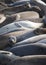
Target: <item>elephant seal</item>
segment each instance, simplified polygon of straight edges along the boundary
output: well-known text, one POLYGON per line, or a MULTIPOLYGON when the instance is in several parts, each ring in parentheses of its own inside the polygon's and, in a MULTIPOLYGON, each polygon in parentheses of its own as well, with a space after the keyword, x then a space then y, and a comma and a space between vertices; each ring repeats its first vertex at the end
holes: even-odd
MULTIPOLYGON (((2 13, 9 15, 14 14, 21 12, 28 11, 33 11, 37 12, 37 15, 39 12, 40 16, 42 15, 43 16, 41 12, 44 11, 40 9, 42 8, 38 7, 37 6, 37 5, 33 7, 31 5, 33 4, 30 4, 30 0, 28 3, 28 1, 24 1, 24 2, 23 4, 23 0, 22 3, 19 4, 19 1, 18 4, 20 5, 15 4, 15 5, 11 7, 7 7, 3 9, 5 10, 2 9, 2 13), (29 7, 29 5, 30 5, 30 6, 29 7), (40 15, 40 13, 41 13, 41 14, 40 15)), ((13 4, 14 4, 14 3, 13 2, 13 4)))
POLYGON ((10 51, 18 56, 22 56, 33 55, 45 55, 46 53, 46 44, 44 43, 32 43, 34 44, 30 43, 32 44, 28 44, 17 46, 13 47, 10 49, 8 50, 10 51))
MULTIPOLYGON (((46 39, 46 34, 42 34, 44 35, 37 35, 26 39, 15 44, 14 47, 16 46, 28 44, 33 43, 35 43, 43 39, 46 39)), ((17 40, 17 39, 16 38, 16 40, 17 40)), ((21 40, 21 39, 20 38, 20 40, 21 40)))
POLYGON ((8 65, 46 65, 46 55, 32 55, 30 56, 25 56, 18 59, 11 62, 10 61, 8 65))
POLYGON ((45 18, 46 16, 46 3, 41 0, 32 0, 33 3, 41 8, 44 12, 45 18))
POLYGON ((9 62, 14 60, 18 58, 18 57, 11 53, 12 52, 5 51, 1 51, 0 49, 0 65, 7 65, 9 62))
POLYGON ((31 30, 32 28, 35 29, 39 28, 44 25, 42 24, 44 23, 37 23, 27 20, 24 20, 20 21, 17 22, 15 20, 13 23, 6 25, 0 28, 0 35, 2 35, 15 31, 27 30, 31 30))
MULTIPOLYGON (((29 38, 29 37, 32 37, 31 34, 34 36, 35 35, 33 31, 34 29, 36 29, 37 27, 41 27, 43 25, 43 23, 35 23, 35 22, 31 22, 31 21, 18 21, 18 22, 13 22, 13 23, 6 25, 0 28, 0 43, 1 45, 0 45, 0 49, 5 47, 6 45, 8 45, 9 42, 9 39, 8 39, 11 36, 12 39, 11 41, 13 41, 14 44, 14 41, 15 41, 15 43, 18 42, 20 40, 21 41, 21 36, 20 37, 18 37, 15 39, 16 36, 22 35, 22 40, 29 38), (30 35, 28 36, 27 34, 29 34, 30 33, 30 35), (27 31, 31 31, 28 33, 27 31), (34 29, 32 29, 32 26, 34 29), (25 38, 23 38, 25 36, 25 38), (37 25, 37 27, 36 26, 37 25), (19 29, 21 29, 19 30, 19 29), (26 33, 27 32, 27 34, 26 33), (26 37, 28 37, 26 38, 26 37), (2 40, 4 40, 2 41, 2 40), (39 25, 38 25, 39 24, 39 25), (33 32, 33 33, 32 33, 33 32), (24 33, 25 33, 25 34, 24 33), (24 34, 24 35, 23 35, 24 34), (25 34, 26 34, 26 35, 25 34), (13 36, 13 37, 12 36, 13 36), (15 37, 14 36, 15 36, 15 37), (14 39, 15 39, 15 40, 14 39), (13 40, 14 40, 14 41, 13 40)), ((10 43, 11 43, 11 42, 10 43)))
POLYGON ((13 32, 3 35, 0 36, 0 50, 6 48, 7 46, 11 46, 9 47, 13 46, 17 41, 18 40, 13 37, 16 36, 14 37, 22 35, 28 32, 30 30, 21 30, 23 31, 19 31, 13 32), (14 41, 15 43, 13 43, 14 41))
POLYGON ((24 11, 26 12, 17 13, 16 16, 16 20, 21 20, 30 19, 34 19, 39 18, 39 14, 37 12, 33 11, 24 11))
POLYGON ((36 36, 34 32, 34 30, 30 30, 21 35, 17 36, 15 35, 14 37, 13 35, 9 36, 9 43, 10 41, 15 44, 16 43, 20 42, 26 39, 31 37, 36 36))
POLYGON ((0 13, 2 13, 6 15, 17 14, 15 13, 27 10, 27 3, 22 3, 24 4, 15 5, 17 6, 11 6, 9 3, 6 7, 1 5, 3 8, 0 9, 0 13), (26 6, 25 7, 25 5, 26 5, 26 6))

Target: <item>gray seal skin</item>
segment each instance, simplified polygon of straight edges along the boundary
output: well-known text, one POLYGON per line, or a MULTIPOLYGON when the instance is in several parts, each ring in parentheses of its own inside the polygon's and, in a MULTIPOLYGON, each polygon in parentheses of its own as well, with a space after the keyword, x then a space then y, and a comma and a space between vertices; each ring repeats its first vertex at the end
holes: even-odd
MULTIPOLYGON (((31 29, 31 31, 28 30, 22 30, 22 31, 14 31, 14 32, 10 32, 10 33, 0 36, 0 49, 4 49, 8 44, 12 45, 11 42, 12 41, 12 43, 17 43, 26 39, 37 35, 34 32, 35 29, 31 29), (3 41, 2 41, 3 40, 3 41), (13 40, 13 41, 12 41, 13 40)), ((40 22, 41 23, 41 20, 38 19, 38 20, 33 20, 38 22, 35 23, 40 22)), ((9 20, 10 21, 10 20, 9 20)), ((7 21, 8 22, 8 21, 7 21)), ((6 23, 6 22, 5 22, 6 23)), ((32 25, 33 25, 33 24, 32 25)))
MULTIPOLYGON (((40 26, 41 27, 43 25, 43 23, 35 23, 30 21, 20 21, 20 22, 18 22, 18 24, 16 24, 17 22, 12 23, 14 25, 9 24, 1 28, 0 28, 0 34, 1 36, 0 36, 0 49, 4 48, 5 46, 9 44, 9 40, 8 37, 13 36, 13 37, 11 37, 11 41, 13 41, 13 43, 16 43, 16 41, 19 42, 19 39, 21 42, 23 40, 36 35, 34 34, 34 29, 32 29, 32 27, 35 28, 36 27, 36 28, 40 26), (22 28, 25 27, 24 24, 26 25, 27 24, 27 26, 26 27, 27 29, 24 28, 25 30, 19 30, 19 27, 21 28, 22 27, 22 28), (17 38, 12 35, 18 36, 17 35, 19 36, 19 35, 22 35, 22 36, 18 37, 17 38), (15 31, 15 28, 17 30, 18 29, 18 31, 15 31), (28 31, 30 30, 30 32, 27 32, 28 31), (27 23, 30 22, 30 24, 27 23), (11 25, 10 27, 8 26, 11 25), (21 24, 21 26, 19 24, 21 24), (34 24, 36 24, 34 25, 34 24), (38 25, 38 24, 40 24, 38 25), (37 27, 36 26, 37 25, 37 27), (14 27, 14 29, 13 28, 14 27), (14 31, 12 32, 12 31, 14 31), (6 33, 8 33, 6 34, 6 33), (25 34, 27 34, 25 35, 25 34), (29 35, 29 34, 31 34, 29 35), (19 25, 19 26, 18 26, 19 25), (30 25, 30 26, 29 26, 30 25), (13 26, 13 27, 12 26, 13 26), (14 26, 15 26, 15 27, 14 26), (11 29, 12 29, 12 30, 11 29), (10 32, 9 31, 10 31, 10 32), (9 32, 9 33, 8 32, 9 32), (27 33, 26 32, 27 32, 27 33), (25 34, 24 34, 25 33, 25 34), (24 34, 24 35, 23 35, 24 34), (15 42, 14 42, 15 41, 15 42)), ((11 43, 11 42, 10 42, 11 43)))
MULTIPOLYGON (((46 28, 38 28, 38 29, 31 31, 25 33, 25 34, 18 36, 13 36, 14 40, 15 39, 16 39, 16 43, 17 43, 26 39, 37 35, 38 33, 38 35, 41 34, 46 34, 46 28)), ((12 37, 12 36, 10 37, 11 39, 12 37)), ((12 39, 11 40, 12 42, 12 39)), ((14 42, 13 41, 13 43, 14 43, 14 42)))
MULTIPOLYGON (((6 14, 6 12, 4 13, 5 14, 4 17, 6 17, 6 19, 3 22, 0 22, 0 27, 1 27, 10 23, 14 22, 15 20, 18 20, 19 17, 18 16, 20 14, 22 15, 23 14, 23 17, 20 19, 19 20, 22 20, 22 18, 23 18, 24 21, 24 18, 25 18, 26 21, 26 17, 24 17, 24 13, 25 13, 25 15, 28 15, 27 19, 34 18, 36 19, 36 18, 39 18, 39 10, 37 9, 37 7, 33 7, 31 8, 32 11, 25 11, 25 12, 18 13, 16 14, 15 13, 13 14, 11 13, 11 15, 8 14, 6 14), (29 16, 28 13, 33 13, 31 14, 32 16, 29 16), (10 21, 8 22, 8 21, 10 21), (33 10, 34 9, 34 10, 33 10), (8 16, 7 15, 8 15, 8 16)), ((42 15, 40 15, 41 17, 42 15)), ((10 8, 8 9, 9 10, 10 8)), ((15 9, 15 8, 13 7, 15 9)), ((40 13, 41 14, 41 12, 40 13)), ((6 11, 6 10, 5 10, 6 11)), ((1 14, 0 14, 1 15, 1 14)), ((2 17, 3 18, 3 17, 2 17)))
MULTIPOLYGON (((0 41, 1 42, 1 45, 4 42, 4 48, 2 49, 9 50, 11 47, 15 45, 15 46, 18 46, 18 45, 28 44, 29 43, 29 41, 28 42, 27 41, 26 42, 23 42, 25 40, 29 38, 32 38, 33 36, 38 36, 34 33, 34 30, 31 30, 31 31, 26 32, 23 34, 18 36, 15 35, 11 35, 11 36, 9 35, 9 36, 6 35, 6 37, 4 36, 1 39, 4 37, 3 41, 2 40, 0 41), (9 45, 7 47, 5 47, 6 45, 9 45), (2 41, 2 42, 1 41, 2 41), (7 44, 6 44, 7 43, 7 44), (22 44, 21 43, 22 43, 22 44), (8 47, 9 46, 9 47, 8 47), (10 47, 10 48, 9 47, 10 47)), ((2 48, 3 46, 1 47, 2 48)), ((32 42, 31 42, 32 43, 32 42)))
MULTIPOLYGON (((41 8, 44 12, 44 19, 43 17, 44 23, 46 23, 46 3, 42 1, 46 1, 45 0, 41 1, 43 0, 32 0, 33 4, 34 3, 41 8)), ((46 27, 46 24, 45 25, 46 27)), ((46 29, 45 30, 46 32, 46 29)))
MULTIPOLYGON (((10 46, 14 45, 15 42, 16 44, 17 39, 15 38, 14 37, 25 34, 27 31, 28 33, 28 30, 25 30, 21 31, 11 32, 11 33, 0 36, 0 49, 3 49, 7 47, 8 46, 12 47, 10 46), (14 42, 14 43, 13 44, 13 42, 14 42)), ((27 37, 28 37, 28 36, 27 35, 27 37)))
POLYGON ((41 1, 43 0, 32 0, 33 3, 41 8, 44 12, 44 17, 45 15, 44 20, 46 20, 46 3, 44 2, 43 1, 45 0, 41 1))
POLYGON ((46 55, 33 55, 31 56, 25 56, 18 59, 11 62, 8 62, 10 63, 6 65, 46 65, 46 55))
POLYGON ((0 65, 6 65, 11 61, 15 60, 16 59, 20 57, 14 55, 13 53, 6 51, 1 51, 0 49, 0 65))
POLYGON ((45 16, 46 14, 46 3, 41 0, 32 0, 32 2, 36 4, 38 6, 43 10, 44 10, 45 16))
POLYGON ((44 43, 36 43, 32 44, 27 44, 14 47, 9 50, 10 51, 18 56, 22 56, 33 55, 45 55, 46 53, 46 44, 44 43))
POLYGON ((31 37, 36 36, 34 32, 34 30, 30 30, 32 31, 29 31, 21 35, 17 36, 11 36, 13 35, 9 36, 9 43, 11 41, 13 43, 17 43, 22 41, 26 39, 31 37))
MULTIPOLYGON (((32 36, 33 32, 36 34, 46 34, 46 28, 39 28, 34 31, 33 31, 31 35, 31 32, 28 32, 23 35, 16 37, 17 38, 17 42, 19 42, 29 37, 33 36, 33 34, 32 36)), ((15 36, 12 37, 15 38, 15 36)))
MULTIPOLYGON (((17 13, 18 14, 8 15, 7 17, 6 15, 0 14, 0 18, 2 19, 0 20, 1 22, 0 22, 0 27, 7 25, 7 24, 9 24, 13 22, 19 18, 18 15, 20 16, 19 14, 23 14, 24 17, 24 14, 23 13, 25 13, 25 15, 28 15, 27 19, 25 19, 25 20, 29 20, 30 17, 31 19, 33 18, 36 19, 37 18, 39 19, 39 13, 37 13, 37 11, 35 12, 34 11, 25 11, 25 12, 17 13), (28 13, 30 14, 31 13, 32 16, 29 16, 28 13), (1 18, 1 15, 2 15, 2 18, 1 18), (31 18, 31 17, 33 17, 31 18), (6 18, 4 19, 4 18, 6 18), (8 22, 9 21, 9 22, 8 22)), ((22 18, 23 18, 24 21, 24 18, 22 17, 21 20, 22 20, 22 18)), ((41 16, 41 15, 40 15, 41 16)), ((25 17, 26 18, 26 17, 25 17)), ((19 19, 20 20, 20 19, 19 19)))
MULTIPOLYGON (((4 7, 0 9, 0 13, 4 13, 5 15, 9 15, 14 14, 18 12, 25 11, 26 9, 26 12, 29 7, 28 8, 27 3, 24 4, 22 4, 18 6, 12 7, 4 7), (25 7, 25 5, 26 5, 26 6, 25 7), (10 12, 11 12, 11 13, 10 14, 10 12)), ((2 6, 2 5, 1 4, 1 6, 2 6)))
POLYGON ((46 39, 46 34, 42 34, 44 35, 37 35, 33 37, 28 38, 15 44, 14 47, 17 46, 26 44, 35 43, 39 41, 39 40, 46 39))
MULTIPOLYGON (((6 45, 4 44, 4 48, 3 48, 4 50, 8 50, 11 49, 11 47, 13 47, 15 45, 15 47, 18 42, 24 41, 25 39, 30 38, 30 37, 37 36, 34 33, 33 29, 32 31, 25 32, 24 34, 17 36, 14 35, 14 36, 13 35, 10 36, 10 35, 8 36, 6 35, 7 36, 6 39, 4 39, 4 43, 7 43, 6 45), (6 48, 5 46, 8 45, 6 48), (7 40, 5 41, 5 40, 7 40), (7 42, 8 42, 8 43, 7 42), (8 47, 9 46, 9 47, 8 47)), ((5 38, 5 35, 4 38, 5 38)), ((3 41, 2 42, 3 43, 3 41)), ((3 46, 2 47, 3 47, 3 46)))

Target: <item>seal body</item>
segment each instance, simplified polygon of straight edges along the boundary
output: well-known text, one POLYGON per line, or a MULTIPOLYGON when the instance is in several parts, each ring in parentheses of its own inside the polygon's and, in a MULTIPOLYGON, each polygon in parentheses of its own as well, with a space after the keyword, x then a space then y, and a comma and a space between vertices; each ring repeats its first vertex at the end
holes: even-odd
POLYGON ((12 48, 10 51, 18 56, 22 56, 33 55, 45 55, 46 53, 46 46, 45 48, 43 43, 40 44, 38 43, 36 44, 29 44, 17 46, 12 48))
POLYGON ((8 64, 9 65, 46 65, 46 55, 34 55, 32 56, 25 56, 13 61, 8 64))
POLYGON ((6 65, 11 61, 16 60, 14 59, 19 58, 10 52, 6 51, 0 51, 0 65, 6 65))

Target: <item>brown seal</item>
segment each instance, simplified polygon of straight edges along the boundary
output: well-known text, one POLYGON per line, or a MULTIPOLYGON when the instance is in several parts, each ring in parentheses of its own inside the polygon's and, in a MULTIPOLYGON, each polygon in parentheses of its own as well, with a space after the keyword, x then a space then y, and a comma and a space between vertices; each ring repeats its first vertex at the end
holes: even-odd
POLYGON ((34 19, 39 18, 39 14, 37 12, 33 11, 26 11, 24 12, 18 13, 17 12, 16 17, 17 15, 16 20, 20 20, 29 19, 34 19))

